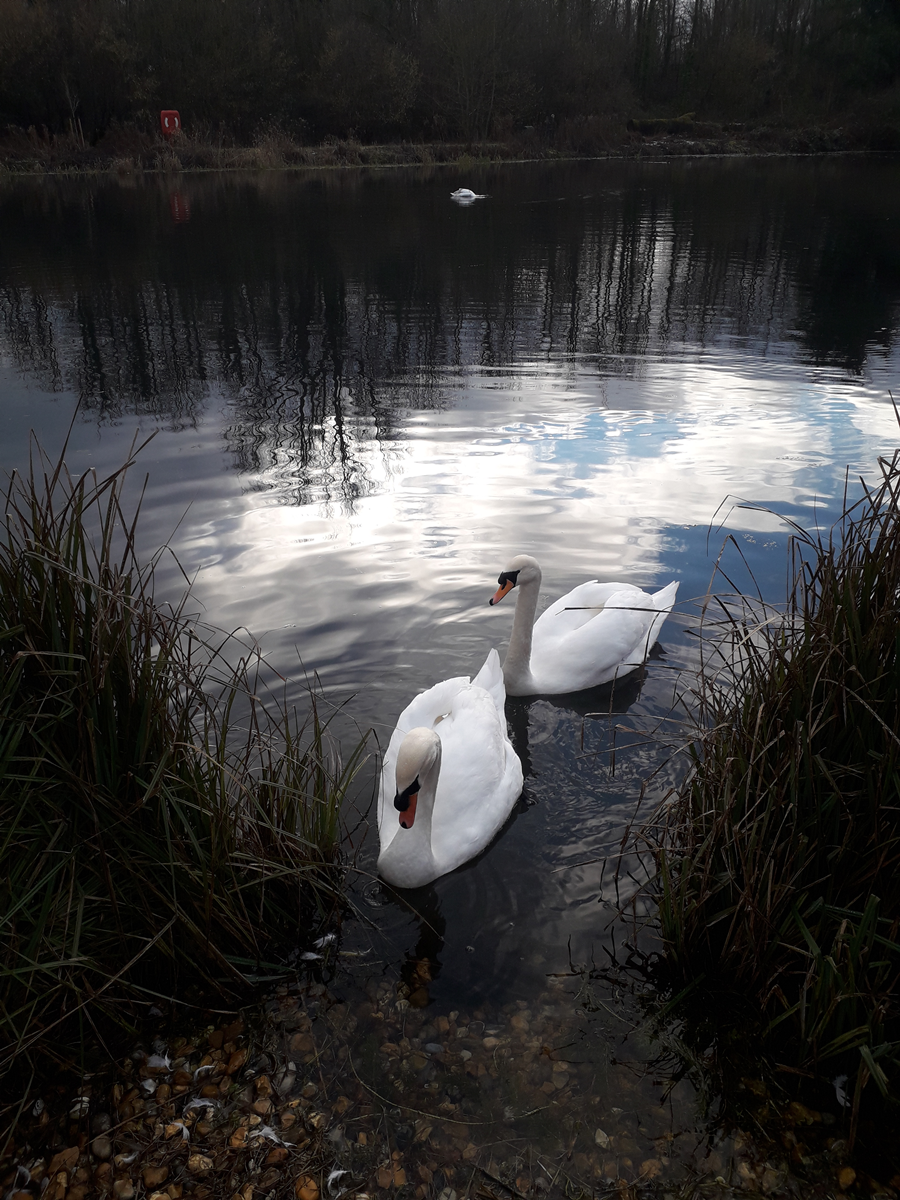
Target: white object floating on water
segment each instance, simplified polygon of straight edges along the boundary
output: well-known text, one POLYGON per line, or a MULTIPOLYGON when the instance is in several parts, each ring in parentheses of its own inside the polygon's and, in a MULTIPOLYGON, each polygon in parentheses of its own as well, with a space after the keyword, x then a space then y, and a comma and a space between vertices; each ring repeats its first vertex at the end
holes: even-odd
POLYGON ((468 204, 474 201, 486 198, 485 194, 479 194, 468 188, 459 188, 451 193, 451 199, 461 204, 468 204))

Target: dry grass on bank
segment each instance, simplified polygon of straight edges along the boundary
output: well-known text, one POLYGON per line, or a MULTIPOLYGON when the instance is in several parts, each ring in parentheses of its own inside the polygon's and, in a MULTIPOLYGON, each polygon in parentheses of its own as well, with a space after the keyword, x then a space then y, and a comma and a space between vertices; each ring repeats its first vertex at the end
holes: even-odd
POLYGON ((775 611, 760 600, 720 606, 720 621, 707 611, 705 668, 700 687, 702 733, 694 746, 692 770, 673 805, 664 811, 657 839, 662 930, 674 987, 692 985, 704 994, 711 985, 750 1000, 764 1018, 763 1044, 782 1065, 826 1082, 843 1073, 855 1125, 864 1089, 896 1097, 900 1080, 900 541, 900 452, 880 463, 881 476, 826 534, 792 526, 791 588, 786 611, 775 611))
POLYGON ((224 998, 244 994, 251 974, 268 969, 264 960, 294 946, 342 903, 339 863, 341 801, 363 755, 362 743, 341 764, 313 690, 305 717, 265 688, 259 654, 229 635, 200 626, 186 611, 187 596, 173 609, 153 599, 155 558, 147 567, 136 561, 135 541, 139 509, 127 513, 122 492, 137 449, 122 467, 103 479, 88 471, 78 479, 37 451, 25 476, 13 475, 5 494, 0 539, 0 917, 0 1073, 14 1065, 19 1074, 47 1054, 62 1061, 115 1022, 130 1027, 160 996, 213 993, 224 998))
POLYGON ((10 172, 109 171, 118 174, 149 172, 175 173, 184 170, 272 170, 301 167, 323 167, 448 164, 473 162, 473 154, 483 161, 501 161, 516 158, 522 148, 506 143, 483 143, 475 147, 465 143, 417 143, 365 144, 353 138, 333 139, 311 146, 274 126, 266 126, 248 146, 210 130, 177 133, 169 140, 132 128, 114 128, 93 146, 74 133, 54 134, 46 130, 8 128, 0 137, 0 168, 10 172))
POLYGON ((805 126, 636 119, 629 120, 597 115, 562 120, 554 124, 520 128, 497 140, 477 142, 422 142, 364 143, 351 136, 310 144, 275 125, 263 125, 248 145, 206 127, 179 132, 169 140, 134 126, 114 126, 93 145, 74 127, 65 133, 52 133, 45 129, 8 127, 0 133, 0 174, 109 171, 119 175, 207 170, 277 170, 307 167, 455 165, 467 170, 480 164, 577 158, 792 154, 900 150, 900 128, 855 122, 839 126, 805 126))

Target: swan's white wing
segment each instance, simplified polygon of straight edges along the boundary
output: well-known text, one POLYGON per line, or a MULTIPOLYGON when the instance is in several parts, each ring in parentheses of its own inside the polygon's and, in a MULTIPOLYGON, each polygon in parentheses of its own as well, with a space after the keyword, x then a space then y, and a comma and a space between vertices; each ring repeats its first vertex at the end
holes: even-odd
POLYGON ((641 590, 633 585, 615 582, 609 583, 600 583, 595 579, 579 585, 552 603, 544 613, 535 621, 535 631, 546 626, 553 629, 556 636, 563 631, 579 629, 595 618, 606 605, 612 596, 624 591, 632 591, 640 597, 646 596, 641 590))
POLYGON ((674 605, 679 585, 678 581, 674 581, 652 595, 652 600, 660 615, 654 619, 653 625, 649 637, 649 645, 652 646, 658 639, 662 626, 674 605))
POLYGON ((473 857, 488 845, 509 816, 522 788, 522 767, 508 739, 505 718, 498 714, 494 698, 489 692, 475 685, 459 693, 451 715, 436 727, 442 742, 442 759, 432 823, 432 851, 444 874, 473 857))
POLYGON ((575 589, 555 603, 535 623, 531 662, 532 674, 540 690, 550 693, 578 690, 599 685, 631 670, 643 662, 674 599, 675 583, 653 596, 631 585, 603 584, 592 581, 575 589), (656 597, 669 606, 661 613, 656 597))
POLYGON ((493 699, 499 716, 505 724, 505 710, 506 692, 502 668, 497 650, 491 649, 482 667, 472 681, 473 687, 480 687, 489 692, 493 699))

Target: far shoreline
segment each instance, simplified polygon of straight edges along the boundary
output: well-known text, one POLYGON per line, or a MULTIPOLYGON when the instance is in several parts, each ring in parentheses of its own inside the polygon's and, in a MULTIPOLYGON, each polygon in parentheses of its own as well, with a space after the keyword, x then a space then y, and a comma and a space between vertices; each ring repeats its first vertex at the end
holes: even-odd
POLYGON ((250 171, 316 170, 346 168, 450 167, 467 171, 503 165, 584 161, 659 161, 706 158, 754 158, 832 156, 891 157, 900 151, 900 131, 891 127, 778 127, 770 125, 700 123, 680 118, 674 121, 644 121, 585 123, 583 144, 560 145, 542 132, 526 131, 507 142, 420 142, 362 143, 352 138, 305 146, 286 134, 270 134, 252 145, 227 145, 180 132, 170 140, 132 128, 114 129, 93 146, 70 134, 52 134, 45 130, 8 130, 0 139, 0 180, 47 176, 128 176, 250 171))

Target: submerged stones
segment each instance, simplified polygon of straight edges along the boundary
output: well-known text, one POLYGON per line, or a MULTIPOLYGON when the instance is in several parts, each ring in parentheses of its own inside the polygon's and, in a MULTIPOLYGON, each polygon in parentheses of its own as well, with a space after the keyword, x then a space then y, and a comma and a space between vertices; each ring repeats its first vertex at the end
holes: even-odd
MULTIPOLYGON (((407 1004, 402 988, 382 981, 361 992, 331 993, 321 986, 279 988, 264 1023, 250 1038, 239 1021, 174 1043, 151 1064, 146 1055, 127 1059, 113 1083, 80 1093, 82 1133, 70 1124, 59 1128, 71 1143, 40 1150, 22 1143, 17 1167, 45 1200, 133 1200, 137 1194, 153 1200, 364 1200, 463 1200, 470 1197, 552 1197, 675 1192, 702 1184, 705 1197, 743 1192, 776 1197, 796 1190, 790 1166, 811 1159, 805 1139, 825 1122, 821 1115, 796 1105, 779 1147, 762 1152, 741 1133, 711 1143, 693 1117, 693 1096, 683 1084, 668 1089, 667 1098, 617 1026, 615 1035, 556 989, 497 1011, 456 1009, 441 1013, 407 1004)), ((858 1180, 834 1137, 824 1170, 832 1186, 844 1191, 858 1180)), ((45 1110, 34 1105, 34 1135, 51 1128, 45 1110)), ((12 1196, 16 1177, 0 1178, 12 1196)))

